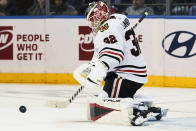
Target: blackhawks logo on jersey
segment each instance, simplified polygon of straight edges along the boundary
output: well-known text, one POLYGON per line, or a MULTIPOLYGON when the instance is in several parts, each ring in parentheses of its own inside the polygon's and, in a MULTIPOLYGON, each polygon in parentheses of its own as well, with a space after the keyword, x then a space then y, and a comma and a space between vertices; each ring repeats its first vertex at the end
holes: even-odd
POLYGON ((109 27, 108 23, 105 24, 101 26, 100 26, 99 30, 102 32, 108 29, 109 27))

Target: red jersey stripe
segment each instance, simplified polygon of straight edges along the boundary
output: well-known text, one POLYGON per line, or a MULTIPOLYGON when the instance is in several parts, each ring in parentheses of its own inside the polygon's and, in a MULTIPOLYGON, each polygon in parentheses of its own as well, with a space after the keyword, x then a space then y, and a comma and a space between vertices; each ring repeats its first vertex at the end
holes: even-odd
POLYGON ((146 70, 139 71, 135 70, 126 70, 116 69, 116 71, 124 72, 128 72, 139 73, 146 73, 148 71, 146 70))
POLYGON ((107 54, 111 54, 120 56, 122 60, 124 60, 124 56, 118 53, 117 53, 110 51, 102 51, 104 52, 100 52, 99 56, 101 56, 101 55, 106 53, 107 54))
MULTIPOLYGON (((114 92, 113 97, 114 99, 116 97, 117 89, 118 91, 119 82, 121 78, 122 77, 118 78, 116 83, 114 92)), ((119 86, 119 88, 120 88, 120 87, 119 86)))

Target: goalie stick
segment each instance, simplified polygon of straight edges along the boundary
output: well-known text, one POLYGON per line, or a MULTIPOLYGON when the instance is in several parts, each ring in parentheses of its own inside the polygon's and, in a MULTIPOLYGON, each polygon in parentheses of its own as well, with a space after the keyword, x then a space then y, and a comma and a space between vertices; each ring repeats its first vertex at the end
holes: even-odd
POLYGON ((46 106, 56 108, 65 108, 70 104, 71 104, 73 100, 77 97, 79 93, 83 90, 84 86, 80 86, 80 88, 78 88, 76 92, 71 96, 72 97, 65 101, 53 101, 51 100, 52 101, 47 101, 46 106))
MULTIPOLYGON (((56 108, 65 108, 70 104, 72 103, 75 98, 79 95, 84 88, 84 86, 80 86, 80 88, 78 88, 78 89, 68 100, 64 101, 48 101, 46 102, 46 106, 56 108)), ((80 83, 83 83, 80 81, 83 81, 83 78, 80 78, 83 76, 80 76, 80 72, 86 68, 83 68, 87 65, 86 64, 82 64, 84 65, 80 67, 74 71, 74 76, 76 80, 80 83)), ((143 20, 148 14, 148 12, 145 12, 135 25, 134 24, 133 29, 135 29, 143 20)))
MULTIPOLYGON (((54 108, 65 108, 70 104, 73 102, 73 101, 80 93, 84 88, 84 86, 80 86, 77 90, 68 100, 64 101, 50 100, 46 102, 46 106, 54 108)), ((84 83, 85 77, 86 76, 82 76, 80 75, 82 71, 88 67, 88 64, 84 64, 80 65, 74 72, 73 71, 74 77, 79 83, 84 83)))
POLYGON ((139 19, 137 23, 135 23, 135 26, 134 24, 133 29, 135 29, 138 25, 139 24, 143 21, 143 20, 148 14, 148 12, 144 12, 144 13, 140 19, 139 19))

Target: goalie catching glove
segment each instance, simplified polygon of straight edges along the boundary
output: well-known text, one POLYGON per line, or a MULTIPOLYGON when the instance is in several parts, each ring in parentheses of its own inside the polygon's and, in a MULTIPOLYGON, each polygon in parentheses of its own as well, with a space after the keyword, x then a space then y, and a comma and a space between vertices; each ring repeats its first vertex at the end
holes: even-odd
POLYGON ((97 59, 95 62, 95 66, 91 68, 91 70, 87 78, 88 81, 95 84, 100 85, 101 85, 101 84, 103 80, 106 76, 108 68, 107 67, 101 60, 97 59))
POLYGON ((108 68, 107 67, 102 61, 97 58, 95 58, 88 64, 84 64, 78 67, 74 72, 74 78, 82 85, 86 87, 96 87, 100 86, 103 80, 106 76, 108 68))

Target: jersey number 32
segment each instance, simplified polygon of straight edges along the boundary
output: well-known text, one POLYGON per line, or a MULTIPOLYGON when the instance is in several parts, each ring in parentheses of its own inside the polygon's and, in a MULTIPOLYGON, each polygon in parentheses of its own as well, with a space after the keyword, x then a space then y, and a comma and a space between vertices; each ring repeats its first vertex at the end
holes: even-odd
MULTIPOLYGON (((133 29, 129 29, 131 30, 127 30, 125 33, 125 38, 127 42, 128 40, 133 39, 131 41, 133 45, 135 48, 131 49, 130 51, 133 56, 138 56, 142 53, 141 52, 138 42, 137 38, 135 36, 135 31, 134 33, 133 29)), ((109 35, 108 37, 104 38, 104 42, 108 44, 113 44, 117 42, 117 40, 114 35, 109 35)))

